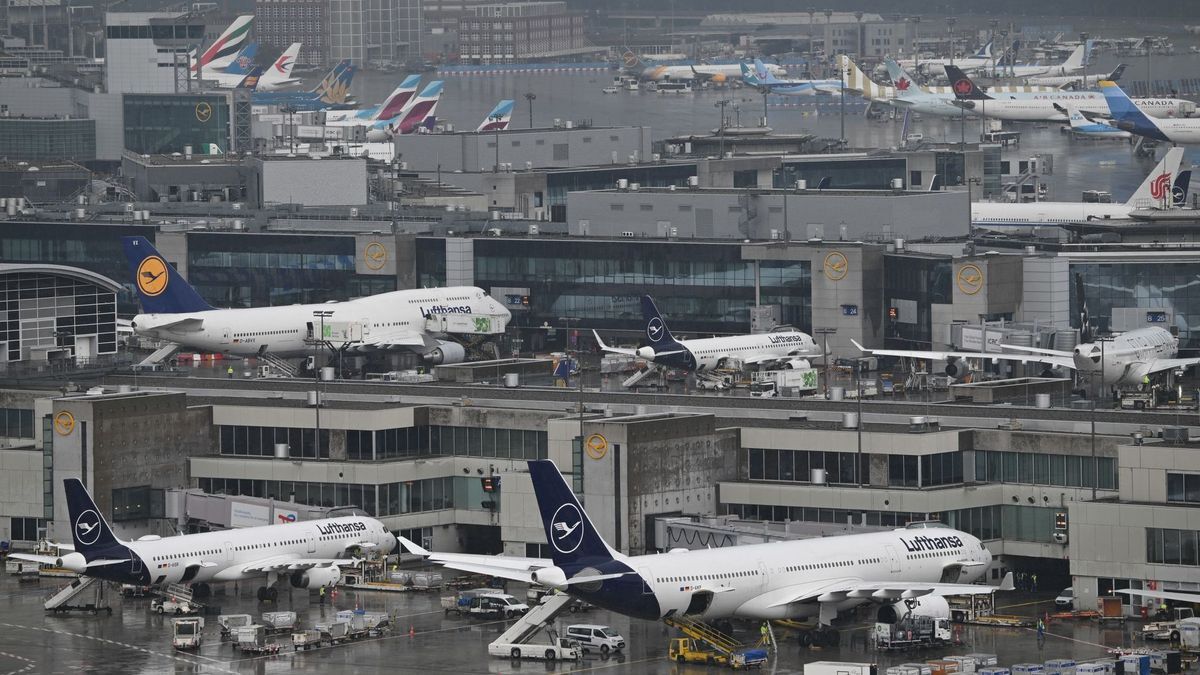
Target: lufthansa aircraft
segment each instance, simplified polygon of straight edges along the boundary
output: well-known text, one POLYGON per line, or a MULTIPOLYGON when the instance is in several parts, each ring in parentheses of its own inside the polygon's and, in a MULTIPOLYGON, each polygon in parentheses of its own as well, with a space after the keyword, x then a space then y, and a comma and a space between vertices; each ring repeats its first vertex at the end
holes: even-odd
POLYGON ((47 564, 106 581, 138 585, 201 584, 266 577, 266 584, 257 591, 259 600, 273 600, 277 596, 276 581, 283 576, 296 588, 315 588, 335 585, 341 578, 340 566, 357 562, 344 556, 348 553, 370 548, 389 553, 395 548, 396 538, 377 520, 362 515, 168 537, 150 535, 131 541, 118 540, 81 482, 73 477, 63 480, 75 549, 59 557, 13 553, 8 557, 47 564))
POLYGON ((999 588, 969 583, 984 578, 993 556, 975 536, 931 523, 892 531, 700 550, 677 550, 661 554, 629 556, 617 552, 604 541, 553 462, 538 459, 528 462, 538 506, 553 558, 545 559, 430 552, 401 536, 398 541, 408 551, 450 568, 536 584, 569 593, 590 603, 633 617, 651 620, 685 616, 704 621, 728 618, 763 620, 817 617, 822 626, 828 626, 839 612, 870 602, 888 605, 925 596, 980 595, 1011 588, 1011 576, 999 588))
MULTIPOLYGON (((254 308, 220 309, 211 307, 143 237, 124 237, 124 249, 143 310, 130 324, 134 332, 203 351, 241 356, 260 356, 268 353, 285 359, 313 353, 312 340, 319 330, 314 311, 329 312, 325 322, 327 333, 335 323, 356 324, 361 331, 361 340, 356 340, 349 351, 366 352, 408 349, 421 354, 432 364, 457 363, 465 359, 465 349, 456 342, 436 338, 426 329, 431 316, 458 314, 488 315, 489 325, 476 332, 492 334, 502 332, 512 314, 478 287, 453 287, 396 291, 340 302, 254 308)), ((370 246, 364 255, 372 255, 370 246)))
POLYGON ((643 317, 646 323, 645 331, 648 344, 637 349, 624 349, 609 346, 593 331, 599 345, 603 351, 634 356, 659 365, 693 371, 713 370, 723 367, 730 361, 738 361, 745 364, 777 363, 790 364, 805 356, 820 354, 811 335, 796 330, 781 330, 760 334, 681 340, 674 338, 650 296, 642 296, 643 317))

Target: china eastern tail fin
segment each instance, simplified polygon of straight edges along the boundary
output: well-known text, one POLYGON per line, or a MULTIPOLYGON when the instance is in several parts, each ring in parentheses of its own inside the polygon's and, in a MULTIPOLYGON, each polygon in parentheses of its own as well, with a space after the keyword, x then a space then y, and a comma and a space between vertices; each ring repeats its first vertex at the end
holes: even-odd
POLYGON ((1184 148, 1174 147, 1169 149, 1162 159, 1147 176, 1142 183, 1125 204, 1133 208, 1162 207, 1169 206, 1173 200, 1173 188, 1184 152, 1184 148))
POLYGON ((555 464, 549 460, 528 461, 533 487, 553 561, 556 566, 572 572, 586 566, 592 566, 612 560, 619 556, 600 536, 595 526, 555 464))
POLYGON ((121 546, 120 542, 115 536, 81 481, 74 478, 68 478, 63 481, 69 516, 74 547, 89 562, 106 554, 111 555, 114 548, 121 546))
POLYGON ((146 238, 139 236, 122 237, 123 247, 133 282, 144 312, 173 314, 206 311, 214 309, 187 283, 146 238))

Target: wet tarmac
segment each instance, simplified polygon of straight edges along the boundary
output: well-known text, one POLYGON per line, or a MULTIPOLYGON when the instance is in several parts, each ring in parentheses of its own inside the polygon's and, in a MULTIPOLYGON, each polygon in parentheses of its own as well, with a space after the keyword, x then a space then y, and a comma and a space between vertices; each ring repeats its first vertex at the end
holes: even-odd
MULTIPOLYGON (((394 614, 397 628, 390 634, 343 645, 296 653, 287 635, 274 638, 283 644, 279 655, 257 656, 236 651, 220 638, 215 614, 206 617, 202 648, 195 652, 176 652, 171 647, 171 620, 150 612, 150 599, 126 599, 109 592, 112 613, 49 615, 42 608, 43 597, 64 583, 59 578, 19 584, 13 576, 0 576, 0 675, 11 673, 352 673, 359 675, 378 673, 653 673, 681 674, 721 672, 714 667, 676 664, 666 659, 667 643, 675 632, 661 623, 631 619, 600 610, 565 615, 558 621, 560 629, 574 622, 610 625, 628 640, 625 653, 606 658, 591 655, 578 662, 551 663, 487 657, 487 644, 503 633, 506 621, 481 622, 444 615, 438 598, 449 591, 394 593, 343 589, 323 607, 314 593, 281 587, 276 605, 258 603, 253 595, 257 583, 217 590, 210 604, 224 613, 248 613, 256 616, 265 611, 296 611, 300 629, 332 619, 337 610, 357 608, 394 614)), ((824 660, 878 663, 881 674, 888 666, 974 652, 997 654, 1000 666, 1065 657, 1083 661, 1103 656, 1109 647, 1142 646, 1130 637, 1137 624, 1101 629, 1094 621, 1051 622, 1042 642, 1032 629, 962 626, 961 645, 907 653, 882 653, 865 647, 866 625, 843 627, 838 648, 802 649, 785 629, 778 632, 779 648, 764 671, 774 673, 801 673, 805 662, 824 660)), ((1011 593, 998 599, 1004 612, 1035 615, 1052 609, 1051 593, 1040 597, 1011 593)), ((756 628, 748 625, 738 629, 739 639, 756 639, 756 628)), ((509 592, 524 598, 524 588, 509 588, 509 592)))

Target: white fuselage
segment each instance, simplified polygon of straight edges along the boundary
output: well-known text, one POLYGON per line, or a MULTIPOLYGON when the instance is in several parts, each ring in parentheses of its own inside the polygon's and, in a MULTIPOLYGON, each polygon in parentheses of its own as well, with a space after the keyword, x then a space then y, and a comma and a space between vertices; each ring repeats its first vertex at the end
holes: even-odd
MULTIPOLYGON (((746 363, 784 362, 798 356, 811 355, 818 353, 814 339, 808 334, 797 331, 782 331, 769 333, 684 340, 676 341, 694 360, 694 368, 698 371, 712 370, 721 367, 731 360, 746 363)), ((669 353, 655 358, 653 347, 643 347, 638 350, 638 357, 671 366, 688 366, 684 362, 688 354, 672 354, 678 349, 664 346, 657 349, 669 353)))
MULTIPOLYGON (((699 616, 706 619, 734 617, 760 620, 810 617, 819 613, 819 602, 787 602, 788 598, 817 590, 823 582, 917 582, 970 583, 985 577, 992 556, 977 538, 950 528, 931 527, 803 540, 639 556, 623 560, 651 586, 664 616, 685 614, 697 591, 712 591, 712 602, 699 616), (942 577, 948 565, 979 563, 954 572, 949 580, 942 577), (946 547, 937 548, 938 541, 946 547)), ((839 611, 863 604, 871 597, 847 598, 843 594, 837 601, 839 611)))
POLYGON ((1153 120, 1161 133, 1172 143, 1187 144, 1200 144, 1200 118, 1191 118, 1187 119, 1159 119, 1153 120))
MULTIPOLYGON (((1070 106, 1085 112, 1106 115, 1111 114, 1105 97, 1097 92, 1062 92, 1031 94, 1012 94, 1002 95, 991 100, 969 101, 969 110, 987 118, 1014 121, 1066 121, 1068 116, 1055 107, 1056 102, 1059 106, 1070 106)), ((1186 108, 1187 102, 1178 99, 1160 98, 1146 99, 1133 99, 1134 104, 1147 116, 1162 119, 1176 115, 1186 108)))
POLYGON ((1097 375, 1107 384, 1140 384, 1143 377, 1149 374, 1152 362, 1158 359, 1169 359, 1177 357, 1178 339, 1167 330, 1159 327, 1145 327, 1122 333, 1109 340, 1080 344, 1074 348, 1072 355, 1077 371, 1097 375))
MULTIPOLYGON (((640 76, 644 79, 654 81, 681 80, 692 80, 698 77, 726 81, 741 80, 741 63, 731 64, 701 64, 693 66, 683 65, 653 65, 646 68, 640 76)), ((785 69, 775 64, 766 64, 767 70, 776 77, 780 77, 786 74, 785 69)))
POLYGON ((1127 204, 1070 202, 1041 202, 1023 203, 977 202, 971 204, 971 220, 973 225, 1019 226, 1028 225, 1047 225, 1077 223, 1093 220, 1124 219, 1129 218, 1134 207, 1127 204))
POLYGON ((244 572, 243 568, 255 563, 254 567, 273 558, 304 560, 324 559, 331 560, 343 558, 348 549, 368 543, 390 553, 395 544, 394 537, 383 524, 373 518, 356 516, 210 532, 121 542, 139 557, 148 570, 151 584, 160 585, 182 582, 188 567, 201 566, 187 582, 230 581, 265 576, 261 571, 244 572))
POLYGON ((173 342, 185 347, 208 352, 245 356, 267 353, 282 357, 301 356, 313 353, 312 338, 319 336, 322 320, 313 314, 318 311, 331 312, 323 321, 327 328, 337 325, 359 324, 363 343, 387 343, 386 336, 411 336, 428 333, 426 315, 469 314, 501 316, 506 324, 511 315, 506 308, 476 287, 449 287, 443 288, 396 291, 342 302, 255 308, 223 309, 173 314, 140 314, 133 319, 131 326, 137 334, 173 342))

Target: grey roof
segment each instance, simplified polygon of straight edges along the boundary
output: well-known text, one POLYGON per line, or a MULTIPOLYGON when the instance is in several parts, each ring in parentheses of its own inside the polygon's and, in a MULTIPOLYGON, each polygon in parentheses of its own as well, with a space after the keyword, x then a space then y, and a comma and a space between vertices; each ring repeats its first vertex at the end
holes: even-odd
POLYGON ((121 291, 123 287, 114 280, 95 272, 80 268, 61 265, 34 263, 0 263, 0 275, 20 272, 31 273, 43 273, 68 277, 94 284, 114 293, 121 291))

